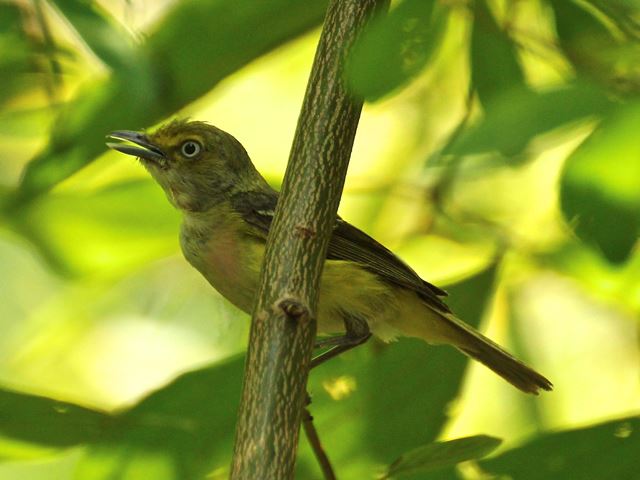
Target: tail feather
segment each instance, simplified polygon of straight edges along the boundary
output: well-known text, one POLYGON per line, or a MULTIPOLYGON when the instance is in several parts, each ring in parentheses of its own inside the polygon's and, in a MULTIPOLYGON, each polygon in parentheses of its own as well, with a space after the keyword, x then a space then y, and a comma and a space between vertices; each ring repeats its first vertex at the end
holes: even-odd
POLYGON ((456 332, 454 346, 470 357, 482 363, 514 386, 526 393, 538 394, 540 389, 548 391, 552 390, 553 386, 549 380, 511 355, 494 342, 453 316, 445 315, 456 332))

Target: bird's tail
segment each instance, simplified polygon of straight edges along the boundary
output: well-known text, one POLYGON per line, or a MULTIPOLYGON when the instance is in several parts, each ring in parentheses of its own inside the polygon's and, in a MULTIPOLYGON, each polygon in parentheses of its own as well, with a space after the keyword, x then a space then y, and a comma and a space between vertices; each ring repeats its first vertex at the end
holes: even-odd
POLYGON ((554 387, 549 380, 511 355, 501 347, 465 323, 450 314, 441 314, 447 321, 452 333, 450 342, 463 353, 485 365, 513 385, 524 392, 537 395, 540 389, 550 391, 554 387))

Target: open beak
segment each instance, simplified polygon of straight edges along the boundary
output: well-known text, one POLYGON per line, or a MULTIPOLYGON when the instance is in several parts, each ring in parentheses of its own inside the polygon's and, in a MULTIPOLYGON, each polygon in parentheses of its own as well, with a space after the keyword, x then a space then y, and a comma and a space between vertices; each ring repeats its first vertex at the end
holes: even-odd
POLYGON ((107 141, 106 145, 110 148, 129 155, 135 156, 153 163, 163 168, 167 168, 168 165, 166 155, 161 149, 149 142, 148 137, 144 134, 139 132, 124 130, 111 132, 107 137, 108 140, 117 140, 117 142, 107 141))

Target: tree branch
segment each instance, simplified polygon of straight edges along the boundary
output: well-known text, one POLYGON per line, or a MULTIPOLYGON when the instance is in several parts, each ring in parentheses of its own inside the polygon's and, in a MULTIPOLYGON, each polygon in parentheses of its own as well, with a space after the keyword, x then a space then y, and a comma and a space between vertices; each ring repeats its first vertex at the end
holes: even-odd
POLYGON ((316 318, 319 282, 330 237, 334 224, 362 105, 348 95, 343 82, 344 59, 355 38, 377 7, 387 4, 387 0, 332 0, 328 9, 306 92, 276 213, 269 236, 261 275, 260 290, 253 316, 231 474, 231 480, 268 479, 284 480, 293 478, 300 423, 306 396, 305 390, 316 329, 316 318))

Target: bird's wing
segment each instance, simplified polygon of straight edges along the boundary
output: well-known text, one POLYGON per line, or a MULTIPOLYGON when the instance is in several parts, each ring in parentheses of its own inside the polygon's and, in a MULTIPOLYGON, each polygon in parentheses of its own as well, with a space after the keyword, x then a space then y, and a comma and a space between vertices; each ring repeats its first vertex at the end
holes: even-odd
MULTIPOLYGON (((449 308, 440 297, 447 296, 446 292, 431 284, 421 279, 415 271, 388 249, 368 235, 342 219, 338 218, 335 225, 328 249, 327 259, 350 261, 358 264, 390 283, 415 291, 419 296, 431 306, 444 313, 450 312, 449 308)), ((278 198, 277 192, 242 192, 232 197, 231 202, 233 209, 242 215, 244 220, 255 228, 266 237, 270 228, 278 198)))

